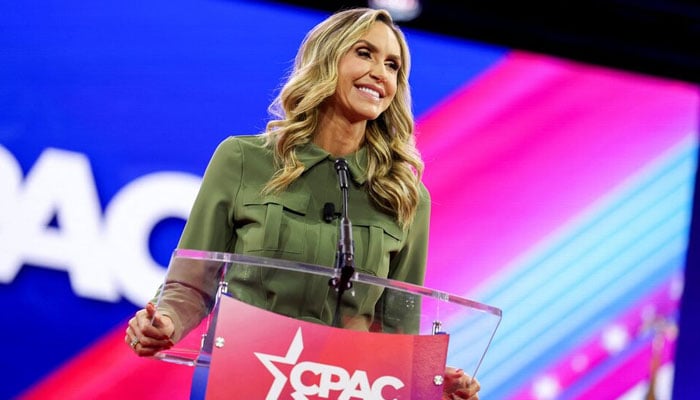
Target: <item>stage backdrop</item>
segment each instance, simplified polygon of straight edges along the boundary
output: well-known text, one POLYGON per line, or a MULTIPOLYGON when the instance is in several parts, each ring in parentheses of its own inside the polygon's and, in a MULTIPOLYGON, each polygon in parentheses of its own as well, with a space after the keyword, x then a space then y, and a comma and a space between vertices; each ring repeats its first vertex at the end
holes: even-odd
MULTIPOLYGON (((154 293, 184 223, 204 169, 215 146, 228 135, 258 133, 265 127, 266 111, 306 31, 327 15, 253 1, 106 1, 49 0, 41 3, 3 2, 0 8, 0 265, 1 342, 6 356, 0 398, 188 398, 190 369, 133 357, 123 339, 127 319, 154 293)), ((682 292, 697 151, 699 98, 697 86, 407 30, 415 66, 411 75, 419 145, 427 165, 424 180, 432 194, 433 206, 427 285, 501 307, 505 317, 479 373, 484 399, 639 399, 648 389, 653 371, 659 399, 668 398, 673 374, 679 300, 682 292)), ((455 366, 470 348, 469 325, 451 332, 449 362, 455 366)))

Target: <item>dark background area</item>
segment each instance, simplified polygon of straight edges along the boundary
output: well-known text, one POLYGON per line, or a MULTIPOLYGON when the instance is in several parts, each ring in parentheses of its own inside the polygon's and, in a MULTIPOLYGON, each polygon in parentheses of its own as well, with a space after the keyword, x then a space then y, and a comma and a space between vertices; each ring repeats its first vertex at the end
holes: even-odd
MULTIPOLYGON (((519 49, 561 56, 565 58, 693 82, 700 83, 700 0, 634 0, 536 1, 517 2, 497 0, 422 0, 420 16, 410 21, 400 22, 401 27, 409 27, 519 49)), ((367 6, 367 1, 303 0, 276 1, 331 12, 354 6, 367 6)))

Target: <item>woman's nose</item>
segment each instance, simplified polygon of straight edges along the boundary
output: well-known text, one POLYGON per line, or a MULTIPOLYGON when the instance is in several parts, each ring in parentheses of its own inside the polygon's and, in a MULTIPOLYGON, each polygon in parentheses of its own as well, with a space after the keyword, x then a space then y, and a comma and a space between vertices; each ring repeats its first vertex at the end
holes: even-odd
POLYGON ((372 68, 371 72, 370 70, 370 75, 375 79, 381 82, 382 82, 386 81, 387 73, 386 68, 384 65, 380 65, 372 68))
POLYGON ((385 81, 387 76, 388 71, 387 70, 388 67, 382 63, 375 63, 372 67, 370 71, 371 76, 378 80, 379 81, 385 81))

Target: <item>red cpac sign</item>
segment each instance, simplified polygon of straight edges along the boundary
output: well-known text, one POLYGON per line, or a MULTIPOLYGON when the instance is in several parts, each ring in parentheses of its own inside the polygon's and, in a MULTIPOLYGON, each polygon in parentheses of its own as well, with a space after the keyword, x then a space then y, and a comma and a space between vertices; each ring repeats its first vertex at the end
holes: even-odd
POLYGON ((224 296, 220 306, 216 336, 221 347, 215 347, 213 352, 206 395, 206 399, 291 399, 295 400, 346 399, 382 400, 405 399, 441 399, 442 387, 434 382, 434 377, 444 374, 448 335, 427 336, 360 332, 335 328, 297 320, 263 310, 224 296))

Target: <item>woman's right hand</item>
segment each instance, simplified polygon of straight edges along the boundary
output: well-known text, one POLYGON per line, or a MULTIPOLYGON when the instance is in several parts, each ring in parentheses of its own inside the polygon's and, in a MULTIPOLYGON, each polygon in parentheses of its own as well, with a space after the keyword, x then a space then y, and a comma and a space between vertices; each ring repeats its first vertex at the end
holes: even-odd
POLYGON ((475 379, 466 374, 465 374, 463 370, 448 366, 445 370, 443 389, 443 400, 479 400, 480 383, 475 379))
POLYGON ((125 343, 131 347, 136 354, 143 357, 154 355, 159 352, 171 348, 175 343, 170 339, 175 329, 173 322, 170 318, 159 313, 153 304, 149 303, 146 308, 140 310, 129 320, 125 338, 125 343))

